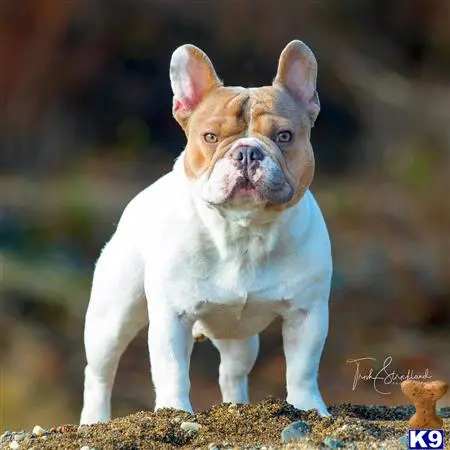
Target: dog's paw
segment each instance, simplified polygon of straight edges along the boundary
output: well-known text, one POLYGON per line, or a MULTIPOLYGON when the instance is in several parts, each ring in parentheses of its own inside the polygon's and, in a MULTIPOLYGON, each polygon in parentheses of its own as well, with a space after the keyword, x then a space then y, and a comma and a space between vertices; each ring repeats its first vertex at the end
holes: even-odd
POLYGON ((181 402, 174 400, 173 401, 169 401, 161 402, 156 403, 155 406, 154 410, 155 412, 161 409, 168 408, 175 409, 177 410, 186 412, 190 414, 194 414, 193 409, 189 402, 181 402))
POLYGON ((320 397, 311 396, 306 395, 302 400, 298 401, 291 401, 287 398, 287 402, 293 405, 297 409, 305 411, 316 410, 321 417, 331 417, 331 415, 328 411, 327 407, 323 401, 320 397))
POLYGON ((111 418, 109 412, 103 411, 97 411, 93 410, 89 412, 83 409, 79 424, 80 430, 84 429, 88 426, 94 424, 107 422, 111 418))
POLYGON ((324 418, 329 417, 331 417, 331 415, 327 409, 326 407, 325 409, 320 411, 319 409, 318 411, 319 415, 324 418))

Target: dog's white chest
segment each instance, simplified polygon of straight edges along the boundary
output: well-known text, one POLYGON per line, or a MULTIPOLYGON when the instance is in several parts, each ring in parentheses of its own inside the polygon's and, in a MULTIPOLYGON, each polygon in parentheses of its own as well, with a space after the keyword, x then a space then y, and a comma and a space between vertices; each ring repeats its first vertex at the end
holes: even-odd
POLYGON ((283 315, 291 309, 301 309, 308 306, 312 289, 316 285, 320 288, 325 281, 317 278, 317 274, 322 272, 322 260, 328 251, 326 239, 318 239, 315 235, 317 229, 321 233, 321 221, 313 222, 309 215, 310 201, 307 197, 293 210, 286 212, 285 219, 276 226, 260 224, 246 227, 237 221, 242 217, 229 217, 225 220, 215 220, 215 216, 204 210, 192 212, 192 205, 187 202, 183 216, 167 212, 165 220, 144 228, 146 237, 148 229, 154 229, 144 247, 145 271, 145 291, 151 308, 159 308, 162 301, 178 315, 186 317, 193 321, 201 321, 210 337, 236 338, 249 336, 261 332, 276 316, 283 315))
POLYGON ((192 276, 191 280, 187 282, 194 288, 189 290, 196 293, 189 303, 185 302, 183 306, 183 313, 199 321, 206 335, 210 337, 223 338, 238 338, 247 337, 260 332, 278 315, 291 306, 294 290, 287 280, 298 280, 298 274, 295 278, 289 271, 290 266, 280 264, 276 257, 258 260, 255 256, 244 253, 253 251, 248 247, 242 247, 244 255, 226 261, 220 260, 211 260, 208 265, 208 271, 204 272, 204 266, 191 267, 190 272, 192 276), (203 273, 204 277, 199 278, 195 275, 203 273))

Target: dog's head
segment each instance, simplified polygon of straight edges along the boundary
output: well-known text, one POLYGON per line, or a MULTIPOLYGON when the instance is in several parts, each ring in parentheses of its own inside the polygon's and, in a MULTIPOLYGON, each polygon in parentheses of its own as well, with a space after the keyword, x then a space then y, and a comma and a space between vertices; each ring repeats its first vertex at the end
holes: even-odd
POLYGON ((212 205, 285 209, 298 202, 310 185, 314 172, 314 158, 310 140, 311 129, 320 110, 319 98, 316 91, 317 63, 312 51, 302 41, 291 41, 280 55, 277 73, 272 85, 257 88, 225 87, 218 77, 210 60, 204 52, 192 45, 184 45, 175 50, 171 60, 170 75, 173 94, 173 115, 186 133, 187 139, 184 160, 184 169, 187 176, 195 186, 203 199, 212 205))

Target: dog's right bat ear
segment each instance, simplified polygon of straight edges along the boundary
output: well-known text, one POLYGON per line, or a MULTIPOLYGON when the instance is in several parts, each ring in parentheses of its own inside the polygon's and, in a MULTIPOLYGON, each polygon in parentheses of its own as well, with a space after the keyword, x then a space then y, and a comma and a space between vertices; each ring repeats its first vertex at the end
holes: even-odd
POLYGON ((195 46, 190 44, 186 44, 177 48, 173 53, 170 64, 170 77, 172 89, 174 95, 173 102, 173 115, 184 129, 191 114, 208 92, 217 87, 222 85, 208 56, 201 50, 195 46))
POLYGON ((320 101, 316 90, 317 74, 317 61, 311 49, 304 43, 298 40, 294 40, 287 45, 280 55, 277 74, 273 84, 277 85, 281 85, 287 89, 300 101, 307 107, 313 124, 320 110, 320 101))

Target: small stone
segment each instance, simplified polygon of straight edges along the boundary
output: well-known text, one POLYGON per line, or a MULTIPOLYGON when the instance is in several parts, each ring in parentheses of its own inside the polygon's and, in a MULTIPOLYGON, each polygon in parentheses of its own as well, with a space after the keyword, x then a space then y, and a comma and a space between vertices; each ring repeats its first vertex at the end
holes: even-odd
POLYGON ((18 442, 14 440, 9 444, 9 448, 14 450, 15 449, 19 449, 20 447, 20 446, 19 442, 18 442))
POLYGON ((90 450, 89 446, 85 445, 81 447, 80 450, 90 450))
POLYGON ((4 432, 0 437, 0 441, 5 440, 10 437, 11 437, 13 433, 12 432, 7 430, 7 431, 4 432))
POLYGON ((323 445, 329 448, 335 449, 338 448, 344 447, 344 443, 340 440, 331 438, 332 437, 327 436, 323 441, 323 445))
POLYGON ((409 448, 409 440, 408 435, 404 435, 400 437, 399 440, 400 443, 406 447, 404 448, 409 448))
POLYGON ((38 425, 35 425, 32 431, 32 435, 38 437, 43 436, 46 432, 47 431, 40 426, 38 425))
POLYGON ((13 440, 19 442, 23 441, 25 439, 26 435, 24 432, 21 432, 14 434, 13 440))
POLYGON ((443 417, 444 418, 450 418, 450 406, 445 406, 447 407, 440 407, 438 408, 438 412, 439 416, 443 417))
POLYGON ((218 444, 214 442, 213 442, 208 445, 208 450, 220 450, 220 448, 218 444))
POLYGON ((183 431, 184 431, 190 435, 194 435, 198 433, 201 427, 201 425, 197 423, 193 422, 182 422, 180 426, 183 431))
POLYGON ((296 421, 284 428, 281 434, 281 442, 287 442, 299 439, 306 438, 307 434, 311 432, 311 426, 303 421, 296 421))

